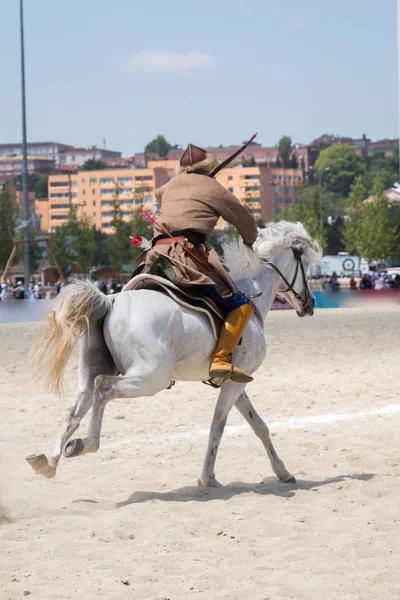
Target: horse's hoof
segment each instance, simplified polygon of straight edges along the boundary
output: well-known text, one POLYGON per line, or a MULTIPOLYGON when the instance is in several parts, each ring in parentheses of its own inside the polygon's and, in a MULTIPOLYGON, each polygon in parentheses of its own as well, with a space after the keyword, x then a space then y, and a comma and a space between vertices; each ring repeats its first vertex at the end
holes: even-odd
POLYGON ((289 475, 285 477, 282 481, 287 484, 295 484, 297 483, 296 479, 293 475, 289 474, 289 475))
POLYGON ((199 487, 205 487, 222 488, 223 486, 220 482, 215 479, 215 477, 209 477, 204 481, 200 478, 197 483, 199 487))
POLYGON ((44 454, 39 455, 31 455, 25 457, 26 461, 29 463, 36 473, 40 474, 49 479, 54 477, 56 473, 56 464, 51 464, 48 459, 44 454))
POLYGON ((65 444, 62 453, 65 458, 75 457, 80 455, 84 453, 85 445, 81 438, 78 438, 71 440, 65 444))

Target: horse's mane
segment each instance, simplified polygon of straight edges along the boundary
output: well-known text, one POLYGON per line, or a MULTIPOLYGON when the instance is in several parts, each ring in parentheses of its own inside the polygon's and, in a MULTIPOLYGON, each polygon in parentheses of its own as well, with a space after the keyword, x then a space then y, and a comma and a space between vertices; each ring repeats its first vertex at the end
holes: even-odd
POLYGON ((253 251, 249 251, 241 239, 230 242, 223 245, 224 255, 224 263, 229 269, 231 276, 236 277, 246 272, 253 272, 260 268, 262 261, 271 260, 276 254, 284 249, 291 247, 300 249, 304 252, 305 261, 309 264, 315 264, 320 262, 322 254, 319 244, 313 240, 301 223, 293 223, 285 221, 268 224, 265 228, 259 229, 257 238, 253 245, 253 251))

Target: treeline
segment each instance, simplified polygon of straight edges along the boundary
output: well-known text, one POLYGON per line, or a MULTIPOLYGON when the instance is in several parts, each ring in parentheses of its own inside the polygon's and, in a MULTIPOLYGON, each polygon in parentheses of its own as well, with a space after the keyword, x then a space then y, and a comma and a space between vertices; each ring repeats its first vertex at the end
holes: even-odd
MULTIPOLYGON (((113 228, 113 234, 108 235, 96 230, 87 216, 78 214, 79 206, 71 204, 68 222, 64 225, 56 228, 52 235, 52 248, 58 262, 65 275, 69 275, 71 264, 76 264, 83 273, 88 275, 93 265, 109 265, 117 270, 121 270, 122 265, 130 263, 138 257, 141 250, 135 246, 131 245, 129 236, 136 233, 149 239, 153 236, 152 226, 143 219, 138 210, 133 210, 129 221, 123 219, 119 198, 120 190, 116 184, 112 207, 112 219, 110 223, 113 228)), ((21 218, 15 214, 13 202, 7 182, 0 191, 0 272, 3 271, 11 252, 13 246, 12 237, 17 237, 21 224, 21 218)), ((42 252, 37 244, 31 244, 31 273, 37 269, 42 257, 42 252)), ((142 190, 137 189, 132 200, 138 207, 148 201, 146 195, 142 190)), ((36 228, 32 225, 31 238, 40 235, 39 223, 36 228)), ((15 263, 21 258, 16 256, 15 263)))
POLYGON ((325 254, 336 254, 341 251, 346 251, 365 258, 370 262, 383 260, 400 259, 400 205, 390 204, 384 194, 385 189, 393 186, 398 180, 399 150, 398 145, 391 156, 376 154, 364 160, 350 146, 342 144, 328 147, 322 150, 312 170, 304 175, 304 183, 299 193, 300 198, 298 203, 281 211, 277 216, 277 220, 300 221, 321 244, 325 254))

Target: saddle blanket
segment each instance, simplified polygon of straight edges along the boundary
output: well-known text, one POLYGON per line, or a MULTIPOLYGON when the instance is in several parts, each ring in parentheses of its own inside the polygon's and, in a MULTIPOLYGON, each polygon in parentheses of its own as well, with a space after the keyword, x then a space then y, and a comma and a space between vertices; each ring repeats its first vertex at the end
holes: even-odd
POLYGON ((184 290, 165 278, 159 276, 148 274, 140 274, 133 277, 123 288, 121 292, 144 289, 150 289, 167 295, 183 307, 205 314, 208 318, 213 332, 214 339, 218 340, 219 332, 221 326, 224 321, 224 315, 212 300, 197 294, 184 290))

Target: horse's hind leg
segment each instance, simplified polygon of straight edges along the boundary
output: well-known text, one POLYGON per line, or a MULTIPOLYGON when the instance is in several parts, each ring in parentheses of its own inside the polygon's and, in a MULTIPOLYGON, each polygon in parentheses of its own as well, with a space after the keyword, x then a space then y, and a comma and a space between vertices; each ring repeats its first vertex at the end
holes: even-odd
POLYGON ((91 324, 89 332, 85 332, 80 341, 79 351, 78 388, 73 406, 65 412, 62 424, 55 445, 53 455, 49 457, 43 454, 26 457, 26 459, 35 471, 49 478, 55 476, 58 463, 64 446, 79 426, 81 421, 92 405, 95 379, 99 374, 109 374, 116 370, 111 356, 105 343, 101 323, 91 324))
POLYGON ((103 417, 106 404, 111 400, 117 398, 134 398, 147 396, 151 396, 164 389, 168 386, 171 380, 171 369, 166 367, 164 368, 159 367, 158 369, 144 373, 143 368, 140 374, 137 372, 121 376, 109 376, 99 375, 95 380, 93 402, 93 406, 89 425, 88 438, 82 439, 78 438, 71 441, 64 447, 63 455, 68 458, 95 452, 100 448, 100 437, 103 417))
POLYGON ((295 477, 286 469, 284 464, 277 454, 270 438, 270 433, 266 424, 254 408, 246 392, 244 390, 235 404, 236 407, 251 427, 256 435, 259 437, 263 444, 269 457, 272 468, 274 472, 280 480, 286 483, 296 483, 295 477))

